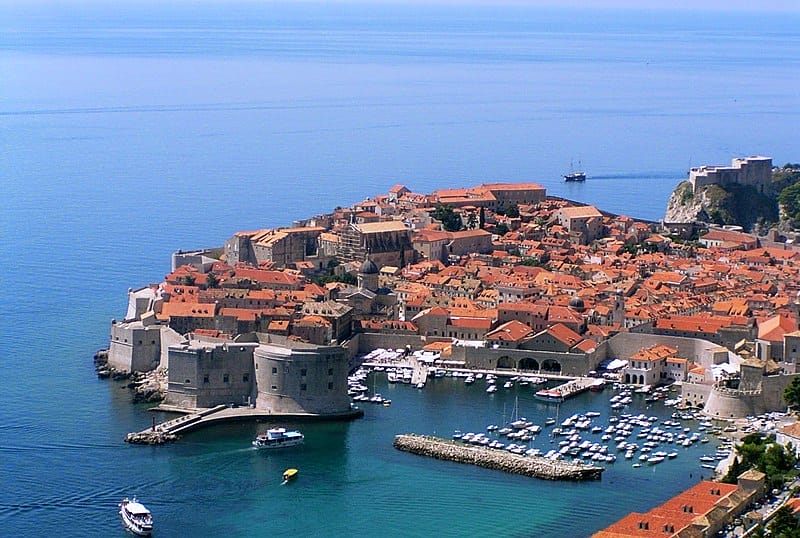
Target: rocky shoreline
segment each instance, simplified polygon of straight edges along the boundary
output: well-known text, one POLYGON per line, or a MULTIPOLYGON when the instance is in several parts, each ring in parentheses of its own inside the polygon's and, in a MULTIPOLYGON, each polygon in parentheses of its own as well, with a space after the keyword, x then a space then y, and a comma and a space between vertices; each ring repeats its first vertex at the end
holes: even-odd
POLYGON ((108 364, 108 350, 99 350, 94 356, 95 371, 100 379, 130 380, 126 387, 133 391, 133 403, 158 403, 163 401, 166 396, 168 381, 166 368, 160 368, 147 372, 132 372, 118 371, 108 364))
POLYGON ((395 437, 393 445, 397 449, 411 453, 459 463, 465 463, 496 470, 550 480, 578 480, 599 479, 604 469, 599 467, 552 460, 540 457, 521 456, 484 447, 467 445, 435 437, 412 434, 402 434, 395 437))

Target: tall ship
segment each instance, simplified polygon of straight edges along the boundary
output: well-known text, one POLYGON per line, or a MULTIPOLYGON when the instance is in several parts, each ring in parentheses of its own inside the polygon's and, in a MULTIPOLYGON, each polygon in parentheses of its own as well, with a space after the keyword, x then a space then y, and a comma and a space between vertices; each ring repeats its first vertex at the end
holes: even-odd
MULTIPOLYGON (((574 171, 571 163, 570 169, 570 173, 563 175, 565 182, 582 182, 586 180, 586 175, 583 171, 574 171)), ((581 166, 580 160, 578 168, 580 170, 581 166)))

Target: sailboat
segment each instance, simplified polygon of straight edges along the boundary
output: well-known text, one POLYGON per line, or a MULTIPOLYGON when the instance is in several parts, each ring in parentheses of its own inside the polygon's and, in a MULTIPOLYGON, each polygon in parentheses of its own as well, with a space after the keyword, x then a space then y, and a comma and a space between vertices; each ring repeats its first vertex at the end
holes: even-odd
POLYGON ((526 420, 524 417, 520 418, 519 413, 518 396, 516 396, 511 418, 512 420, 509 425, 516 430, 520 430, 528 427, 532 425, 532 423, 526 420))
POLYGON ((582 182, 586 180, 586 174, 580 170, 581 166, 581 162, 579 160, 579 165, 578 167, 579 171, 575 171, 574 172, 572 162, 570 168, 570 173, 563 176, 566 182, 582 182))

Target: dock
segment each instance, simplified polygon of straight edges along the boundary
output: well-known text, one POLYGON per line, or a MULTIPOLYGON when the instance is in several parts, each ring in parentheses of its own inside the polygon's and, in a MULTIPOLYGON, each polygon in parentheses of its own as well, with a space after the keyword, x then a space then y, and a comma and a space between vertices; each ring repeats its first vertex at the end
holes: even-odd
POLYGON ((584 392, 588 390, 600 380, 593 378, 579 377, 568 381, 551 389, 545 389, 538 391, 535 395, 537 398, 549 401, 561 402, 571 397, 584 392))
POLYGON ((402 434, 395 437, 393 446, 399 450, 443 460, 474 465, 495 470, 548 480, 595 480, 600 478, 604 468, 585 464, 553 460, 547 458, 516 455, 508 452, 481 446, 466 445, 437 437, 412 434, 402 434))
POLYGON ((183 415, 154 425, 144 430, 127 434, 124 439, 127 443, 153 445, 171 442, 179 439, 181 435, 197 429, 220 423, 242 421, 258 421, 267 420, 276 421, 299 420, 350 420, 363 416, 363 411, 357 408, 353 408, 346 412, 320 415, 308 413, 290 414, 278 414, 264 410, 247 407, 230 407, 222 404, 212 408, 205 408, 188 410, 161 404, 152 410, 156 411, 175 412, 183 413, 183 415))

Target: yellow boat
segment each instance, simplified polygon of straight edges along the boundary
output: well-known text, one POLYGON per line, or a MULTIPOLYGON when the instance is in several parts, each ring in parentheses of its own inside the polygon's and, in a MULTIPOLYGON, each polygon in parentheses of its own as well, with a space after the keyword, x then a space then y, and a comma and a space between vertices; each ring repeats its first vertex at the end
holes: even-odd
POLYGON ((283 479, 284 481, 288 481, 294 479, 297 475, 299 471, 297 470, 299 469, 291 468, 286 470, 285 470, 283 474, 283 479))

